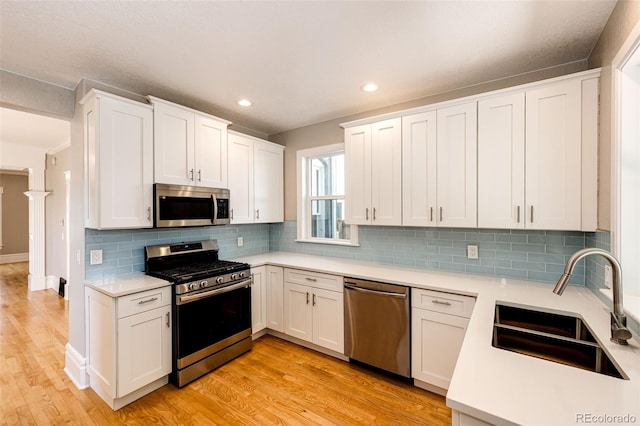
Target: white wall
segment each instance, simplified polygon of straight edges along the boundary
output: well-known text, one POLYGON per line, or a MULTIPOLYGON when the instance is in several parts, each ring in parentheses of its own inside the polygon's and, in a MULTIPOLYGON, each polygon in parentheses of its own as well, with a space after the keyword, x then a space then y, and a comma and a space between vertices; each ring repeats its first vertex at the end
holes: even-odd
POLYGON ((46 156, 46 191, 50 193, 45 200, 46 212, 46 240, 45 251, 47 280, 52 281, 53 288, 57 289, 60 277, 67 279, 67 240, 66 231, 68 225, 66 219, 66 187, 65 172, 70 170, 70 148, 68 147, 61 151, 46 156))

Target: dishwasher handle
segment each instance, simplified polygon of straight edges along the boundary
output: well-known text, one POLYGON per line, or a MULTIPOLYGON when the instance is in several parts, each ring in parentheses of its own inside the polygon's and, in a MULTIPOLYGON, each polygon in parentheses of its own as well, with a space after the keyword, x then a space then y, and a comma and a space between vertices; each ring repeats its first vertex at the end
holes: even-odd
POLYGON ((361 292, 374 294, 404 299, 408 298, 406 293, 398 293, 388 292, 376 290, 368 289, 344 283, 344 287, 347 289, 353 290, 361 292))

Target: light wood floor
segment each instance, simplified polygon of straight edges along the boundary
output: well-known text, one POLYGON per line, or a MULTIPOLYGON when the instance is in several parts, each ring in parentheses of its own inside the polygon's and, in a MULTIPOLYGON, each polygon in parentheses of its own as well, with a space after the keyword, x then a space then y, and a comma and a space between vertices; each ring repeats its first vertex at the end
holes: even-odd
POLYGON ((325 356, 271 336, 265 336, 254 342, 253 350, 181 389, 168 385, 116 412, 112 411, 91 389, 78 390, 63 371, 65 346, 68 340, 68 304, 54 291, 27 292, 27 263, 0 265, 0 424, 146 425, 151 424, 182 425, 305 425, 309 424, 330 425, 374 424, 383 425, 451 425, 451 414, 442 397, 416 388, 408 384, 373 373, 360 367, 325 356))

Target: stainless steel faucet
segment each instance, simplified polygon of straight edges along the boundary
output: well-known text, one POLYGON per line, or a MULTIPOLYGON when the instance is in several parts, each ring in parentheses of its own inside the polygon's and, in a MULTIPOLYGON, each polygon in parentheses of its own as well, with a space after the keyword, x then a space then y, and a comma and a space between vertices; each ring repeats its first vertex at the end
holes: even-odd
POLYGON ((598 254, 604 257, 610 264, 612 268, 613 311, 611 314, 611 341, 618 344, 627 345, 627 340, 631 338, 632 334, 626 326, 626 317, 624 313, 622 298, 622 277, 620 264, 612 254, 605 250, 594 248, 586 248, 578 251, 569 258, 565 267, 564 272, 558 281, 553 291, 555 294, 562 295, 566 287, 576 265, 580 260, 590 255, 598 254))

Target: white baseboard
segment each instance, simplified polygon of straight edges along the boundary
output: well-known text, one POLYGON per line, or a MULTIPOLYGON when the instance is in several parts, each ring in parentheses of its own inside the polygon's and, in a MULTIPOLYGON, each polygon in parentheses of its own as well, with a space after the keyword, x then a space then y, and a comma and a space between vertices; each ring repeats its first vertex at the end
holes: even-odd
POLYGON ((19 262, 28 262, 29 260, 29 254, 27 253, 18 253, 14 254, 8 254, 0 255, 0 264, 14 263, 19 262))
POLYGON ((53 289, 57 290, 59 285, 59 277, 51 275, 47 275, 49 276, 46 276, 46 289, 53 289))
POLYGON ((85 389, 89 387, 89 377, 87 371, 86 358, 84 357, 68 343, 65 345, 65 366, 64 370, 65 372, 78 389, 85 389))

